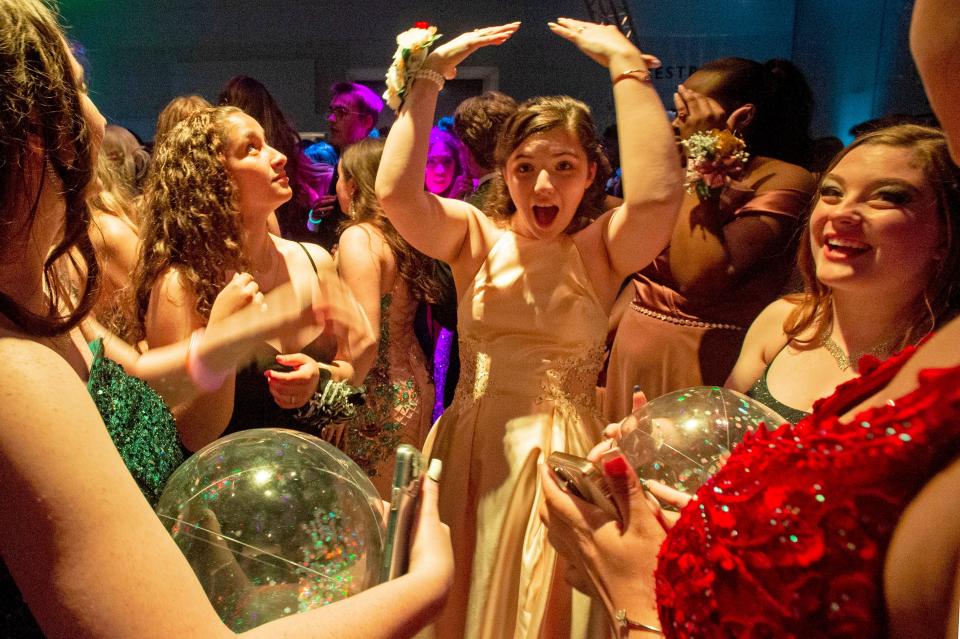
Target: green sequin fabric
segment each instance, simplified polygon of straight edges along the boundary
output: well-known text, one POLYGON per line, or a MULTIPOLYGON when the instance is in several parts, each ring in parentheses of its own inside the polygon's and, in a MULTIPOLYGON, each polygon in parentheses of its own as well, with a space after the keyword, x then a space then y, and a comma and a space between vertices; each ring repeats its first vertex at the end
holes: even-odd
POLYGON ((104 356, 102 340, 98 339, 91 344, 94 359, 90 369, 87 387, 125 464, 151 505, 157 502, 168 478, 184 460, 173 416, 161 397, 143 381, 126 374, 121 366, 104 356))
POLYGON ((421 402, 413 377, 392 379, 389 356, 391 343, 389 318, 392 296, 389 292, 381 298, 381 332, 377 361, 365 380, 367 391, 365 405, 358 408, 357 414, 348 424, 345 451, 370 477, 378 477, 382 471, 380 467, 385 460, 392 460, 397 447, 402 441, 401 432, 408 416, 416 412, 421 402))

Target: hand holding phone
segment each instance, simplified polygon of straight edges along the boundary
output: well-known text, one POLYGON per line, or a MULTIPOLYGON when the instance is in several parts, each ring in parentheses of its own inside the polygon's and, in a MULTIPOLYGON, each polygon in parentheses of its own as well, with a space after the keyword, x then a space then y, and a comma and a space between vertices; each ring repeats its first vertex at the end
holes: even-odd
POLYGON ((549 455, 547 461, 549 467, 559 479, 561 487, 585 501, 597 506, 613 518, 622 521, 621 516, 601 471, 596 464, 585 458, 562 452, 554 452, 549 455))
POLYGON ((386 545, 384 549, 384 559, 381 569, 381 582, 393 579, 406 573, 408 568, 410 539, 420 492, 420 479, 423 463, 421 454, 414 446, 402 444, 397 448, 396 461, 390 503, 387 527, 386 545))

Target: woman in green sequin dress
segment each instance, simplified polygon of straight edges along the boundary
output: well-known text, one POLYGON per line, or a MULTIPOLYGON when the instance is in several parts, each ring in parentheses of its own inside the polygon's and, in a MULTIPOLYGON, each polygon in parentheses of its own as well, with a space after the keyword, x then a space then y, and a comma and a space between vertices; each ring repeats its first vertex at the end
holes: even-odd
POLYGON ((370 138, 347 147, 340 162, 337 192, 341 207, 350 217, 340 239, 337 258, 340 273, 363 307, 379 340, 377 358, 364 383, 367 389, 366 404, 346 426, 344 450, 365 469, 383 498, 389 498, 396 448, 401 442, 421 448, 429 428, 434 399, 434 392, 423 353, 414 333, 414 318, 419 302, 437 303, 441 294, 437 262, 410 247, 399 235, 383 214, 374 192, 374 183, 383 148, 383 140, 370 138))

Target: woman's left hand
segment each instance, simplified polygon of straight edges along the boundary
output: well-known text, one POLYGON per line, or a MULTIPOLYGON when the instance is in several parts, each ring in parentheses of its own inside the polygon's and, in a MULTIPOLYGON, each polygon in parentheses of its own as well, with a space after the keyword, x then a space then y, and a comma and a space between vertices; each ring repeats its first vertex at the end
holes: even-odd
POLYGON ((264 373, 267 378, 269 390, 277 405, 285 409, 296 409, 307 403, 316 391, 320 380, 320 368, 318 363, 312 358, 302 353, 277 355, 276 360, 279 364, 292 368, 290 371, 281 371, 269 370, 264 373))
POLYGON ((457 66, 465 59, 479 48, 503 44, 508 39, 520 28, 520 21, 502 25, 477 29, 464 33, 441 45, 430 52, 424 64, 424 68, 436 70, 447 79, 452 79, 456 76, 457 66))
POLYGON ((681 84, 674 96, 674 105, 676 110, 679 133, 682 139, 686 139, 695 133, 714 129, 721 130, 728 128, 727 115, 722 106, 715 100, 705 95, 689 89, 681 84))
MULTIPOLYGON (((556 22, 549 22, 548 26, 552 32, 572 42, 584 53, 592 59, 605 67, 610 67, 610 59, 620 54, 640 53, 636 46, 620 32, 615 25, 604 25, 568 18, 558 18, 556 22)), ((646 67, 650 69, 658 68, 662 63, 654 56, 646 54, 640 54, 646 67)))
POLYGON ((599 508, 561 490, 550 470, 545 465, 540 468, 544 499, 539 516, 548 529, 548 540, 573 567, 574 574, 586 578, 590 590, 597 595, 612 618, 618 609, 626 609, 632 618, 655 625, 656 613, 653 575, 660 546, 667 533, 659 515, 659 505, 645 494, 634 471, 621 455, 605 463, 605 476, 624 519, 621 523, 599 508))

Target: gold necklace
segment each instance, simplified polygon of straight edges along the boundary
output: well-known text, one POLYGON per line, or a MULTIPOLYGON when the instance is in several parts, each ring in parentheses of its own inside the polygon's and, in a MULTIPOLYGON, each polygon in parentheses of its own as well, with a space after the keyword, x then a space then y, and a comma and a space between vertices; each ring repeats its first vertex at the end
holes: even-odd
POLYGON ((832 325, 822 338, 820 344, 834 359, 841 371, 845 371, 854 366, 863 355, 870 354, 881 359, 887 358, 894 344, 894 339, 889 339, 884 341, 872 348, 848 355, 832 338, 832 325))

